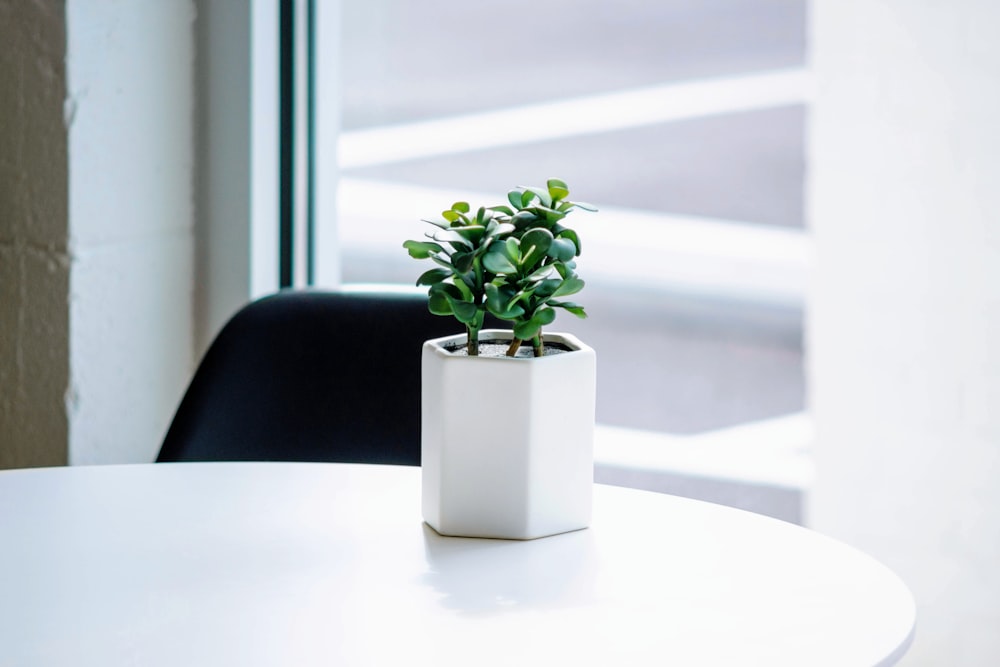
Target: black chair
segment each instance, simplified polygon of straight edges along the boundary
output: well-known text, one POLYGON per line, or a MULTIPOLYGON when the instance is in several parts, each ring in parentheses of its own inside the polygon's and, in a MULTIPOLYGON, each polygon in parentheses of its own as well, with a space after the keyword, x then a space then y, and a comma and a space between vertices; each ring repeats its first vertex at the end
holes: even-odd
POLYGON ((248 304, 225 325, 203 358, 167 432, 156 462, 199 461, 328 461, 420 465, 420 391, 421 345, 424 340, 461 332, 461 326, 451 318, 429 314, 426 294, 374 290, 362 292, 283 291, 248 304))

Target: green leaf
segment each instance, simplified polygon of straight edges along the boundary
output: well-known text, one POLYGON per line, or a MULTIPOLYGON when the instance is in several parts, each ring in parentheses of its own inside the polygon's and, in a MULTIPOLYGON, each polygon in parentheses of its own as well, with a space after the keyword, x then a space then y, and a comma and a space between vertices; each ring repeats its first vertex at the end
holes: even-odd
POLYGON ((507 238, 503 246, 503 249, 506 256, 511 262, 515 264, 519 263, 521 259, 520 242, 515 238, 507 238))
POLYGON ((518 306, 519 302, 523 301, 528 296, 524 291, 517 292, 519 291, 508 290, 505 294, 507 298, 504 308, 507 310, 511 310, 518 306))
POLYGON ((447 229, 450 227, 450 223, 445 220, 421 219, 421 221, 434 225, 443 229, 447 229))
POLYGON ((502 250, 491 250, 484 255, 483 260, 483 266, 486 270, 496 274, 508 274, 513 273, 517 270, 502 250))
POLYGON ((493 315, 501 319, 508 320, 515 320, 525 314, 524 308, 519 305, 515 304, 509 307, 504 303, 505 300, 504 295, 496 285, 488 284, 485 289, 487 298, 487 308, 493 315))
POLYGON ((492 312, 501 299, 499 288, 495 283, 487 283, 484 287, 487 308, 492 312))
POLYGON ((543 217, 551 225, 556 223, 566 217, 566 213, 555 209, 540 206, 538 207, 533 207, 532 211, 535 211, 543 217))
POLYGON ((557 210, 537 203, 524 210, 532 213, 540 220, 548 220, 548 214, 556 211, 557 210))
POLYGON ((573 202, 574 206, 587 211, 592 212, 597 212, 598 208, 591 204, 583 202, 573 202))
POLYGON ((512 309, 505 311, 491 311, 492 315, 499 319, 507 321, 516 321, 524 315, 525 311, 521 306, 515 305, 512 309))
POLYGON ((541 303, 536 303, 538 300, 535 293, 538 284, 530 285, 519 284, 517 291, 513 293, 513 297, 508 302, 508 308, 519 302, 524 304, 525 309, 530 312, 534 312, 534 309, 538 307, 541 303))
POLYGON ((508 286, 503 286, 493 283, 489 283, 484 287, 487 303, 493 302, 493 306, 496 310, 501 312, 507 308, 506 301, 513 293, 508 286))
POLYGON ((569 192, 567 184, 561 180, 552 178, 547 180, 547 188, 553 201, 563 199, 569 195, 569 192))
POLYGON ((543 307, 536 312, 529 320, 516 323, 514 327, 514 335, 518 338, 524 340, 532 338, 538 334, 542 327, 552 323, 556 317, 556 312, 551 308, 547 307, 543 307))
POLYGON ((536 322, 533 320, 527 320, 529 321, 516 323, 513 330, 516 338, 523 340, 527 340, 532 338, 537 335, 541 328, 541 324, 536 322))
POLYGON ((437 253, 443 252, 444 248, 436 243, 409 240, 403 243, 403 247, 407 249, 410 256, 416 259, 426 259, 437 253))
POLYGON ((438 294, 430 293, 428 300, 428 309, 433 314, 441 316, 447 316, 453 314, 449 301, 444 294, 438 294))
POLYGON ((459 246, 463 246, 471 250, 473 249, 473 243, 464 237, 463 234, 455 231, 442 231, 434 234, 433 239, 439 242, 446 242, 451 244, 457 248, 459 246))
POLYGON ((564 280, 561 286, 554 292, 553 296, 559 297, 562 296, 566 296, 577 293, 582 290, 585 285, 584 281, 582 279, 575 277, 571 277, 564 280))
POLYGON ((559 261, 567 261, 571 260, 575 257, 577 249, 575 244, 569 239, 563 238, 555 238, 552 242, 548 251, 549 256, 559 261))
POLYGON ((456 273, 454 266, 451 263, 449 256, 442 257, 438 255, 431 256, 431 258, 434 262, 443 267, 449 271, 449 273, 456 273))
POLYGON ((538 281, 553 271, 554 264, 546 264, 534 270, 534 271, 524 278, 525 281, 530 282, 538 281))
MULTIPOLYGON (((482 226, 473 224, 474 225, 452 226, 449 231, 455 233, 471 246, 474 247, 480 243, 486 234, 486 228, 482 226)), ((443 233, 435 233, 435 237, 439 236, 443 233)))
POLYGON ((554 237, 547 229, 541 228, 534 228, 525 233, 521 238, 520 245, 522 257, 519 263, 522 266, 526 266, 533 267, 543 260, 553 241, 554 237))
POLYGON ((442 211, 442 216, 446 221, 451 222, 455 222, 460 220, 461 216, 453 210, 442 211))
POLYGON ((558 238, 564 238, 570 240, 575 246, 575 255, 577 256, 581 254, 582 250, 582 246, 578 235, 573 229, 564 228, 556 234, 558 238))
POLYGON ((460 299, 470 302, 474 300, 474 295, 473 291, 475 283, 473 276, 469 273, 465 273, 455 280, 454 286, 460 294, 460 299))
POLYGON ((451 300, 455 298, 460 298, 461 294, 455 286, 449 283, 440 282, 432 286, 428 292, 429 299, 428 303, 428 307, 431 313, 444 316, 453 315, 453 310, 451 306, 451 300))
POLYGON ((548 307, 546 307, 536 312, 535 316, 532 319, 539 322, 542 326, 550 324, 556 319, 556 311, 548 307))
POLYGON ((511 222, 515 227, 517 229, 524 229, 533 226, 538 220, 540 218, 531 211, 524 210, 520 211, 511 218, 511 222))
POLYGON ((422 274, 416 281, 416 285, 432 285, 440 282, 451 275, 449 271, 439 268, 431 269, 422 274))
POLYGON ((549 297, 555 294, 557 290, 561 287, 563 281, 556 279, 548 279, 540 282, 535 289, 535 293, 538 297, 545 298, 549 297))
POLYGON ((473 322, 469 323, 469 327, 476 329, 477 331, 482 329, 485 321, 485 310, 481 308, 477 308, 476 315, 473 322))
POLYGON ((522 192, 516 189, 508 192, 508 200, 514 208, 519 210, 523 208, 522 201, 522 192))
POLYGON ((506 222, 498 223, 495 219, 490 221, 490 225, 487 229, 487 237, 490 238, 502 236, 505 236, 511 233, 515 230, 514 225, 506 222))
POLYGON ((576 277, 574 270, 576 266, 575 262, 568 261, 566 262, 558 262, 554 264, 561 277, 565 279, 576 277))
POLYGON ((451 256, 452 263, 457 271, 461 273, 467 273, 472 269, 474 257, 473 253, 469 252, 456 252, 451 256))
POLYGON ((483 241, 483 242, 479 244, 474 253, 474 257, 481 257, 485 255, 493 246, 493 239, 488 237, 483 241))
POLYGON ((551 300, 547 302, 550 306, 563 308, 574 315, 582 319, 586 319, 587 315, 582 306, 573 302, 563 302, 555 300, 551 300))
POLYGON ((459 201, 454 203, 451 210, 462 213, 468 213, 471 209, 468 203, 463 201, 459 201))
POLYGON ((464 324, 471 324, 475 322, 478 313, 478 309, 475 304, 467 301, 459 300, 449 296, 448 299, 452 308, 454 315, 458 321, 464 324))
POLYGON ((503 205, 496 206, 490 207, 490 210, 497 211, 495 212, 503 213, 509 216, 514 216, 514 210, 507 206, 503 205))
POLYGON ((543 207, 552 207, 552 198, 547 190, 534 187, 529 187, 525 190, 537 196, 543 207))

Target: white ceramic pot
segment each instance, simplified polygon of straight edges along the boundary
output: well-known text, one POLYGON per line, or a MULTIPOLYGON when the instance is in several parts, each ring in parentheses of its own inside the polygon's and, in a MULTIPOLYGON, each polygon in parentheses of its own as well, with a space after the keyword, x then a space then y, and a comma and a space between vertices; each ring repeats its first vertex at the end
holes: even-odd
MULTIPOLYGON (((596 352, 570 334, 544 333, 545 343, 562 343, 572 351, 543 357, 512 358, 474 357, 451 353, 448 348, 465 344, 465 334, 425 341, 422 354, 422 505, 424 520, 442 535, 516 539, 531 539, 588 527, 590 521, 593 474, 593 444, 596 386, 596 352)), ((480 332, 480 342, 511 339, 510 331, 488 330, 480 332)))

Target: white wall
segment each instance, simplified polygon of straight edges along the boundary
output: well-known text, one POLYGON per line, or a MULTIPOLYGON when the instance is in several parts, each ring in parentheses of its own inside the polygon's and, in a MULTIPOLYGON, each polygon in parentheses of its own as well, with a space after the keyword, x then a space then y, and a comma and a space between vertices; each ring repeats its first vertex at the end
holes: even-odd
POLYGON ((67 47, 67 123, 69 139, 69 245, 71 249, 70 316, 69 463, 76 464, 151 461, 193 369, 194 139, 194 4, 190 1, 157 1, 69 0, 66 5, 67 47))
POLYGON ((198 218, 196 268, 198 287, 195 296, 195 350, 198 358, 232 314, 252 299, 278 290, 278 185, 279 181, 278 54, 278 0, 198 0, 196 90, 198 99, 196 155, 199 176, 196 191, 198 218))
POLYGON ((1000 666, 1000 377, 1000 49, 996 37, 1000 5, 992 0, 814 0, 812 7, 812 49, 818 92, 810 129, 809 209, 817 249, 808 336, 811 406, 818 431, 817 477, 810 507, 811 525, 868 551, 899 573, 916 594, 919 612, 917 638, 906 665, 1000 666))

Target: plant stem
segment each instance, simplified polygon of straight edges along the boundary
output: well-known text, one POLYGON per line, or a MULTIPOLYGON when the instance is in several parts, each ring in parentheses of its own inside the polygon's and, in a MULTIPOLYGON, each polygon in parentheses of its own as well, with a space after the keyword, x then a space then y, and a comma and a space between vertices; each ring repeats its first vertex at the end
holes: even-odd
POLYGON ((509 357, 514 357, 522 343, 522 339, 514 338, 511 343, 505 355, 509 357))
POLYGON ((482 272, 477 257, 474 264, 474 272, 476 283, 476 293, 474 297, 474 303, 477 308, 477 316, 472 324, 467 325, 468 333, 468 340, 467 351, 469 356, 479 356, 479 332, 483 325, 483 318, 481 308, 483 296, 482 295, 482 272))
POLYGON ((479 329, 471 326, 467 326, 467 352, 468 356, 479 356, 479 329))
POLYGON ((533 344, 533 352, 535 357, 539 357, 543 356, 544 348, 540 331, 539 334, 534 337, 532 342, 533 344))

